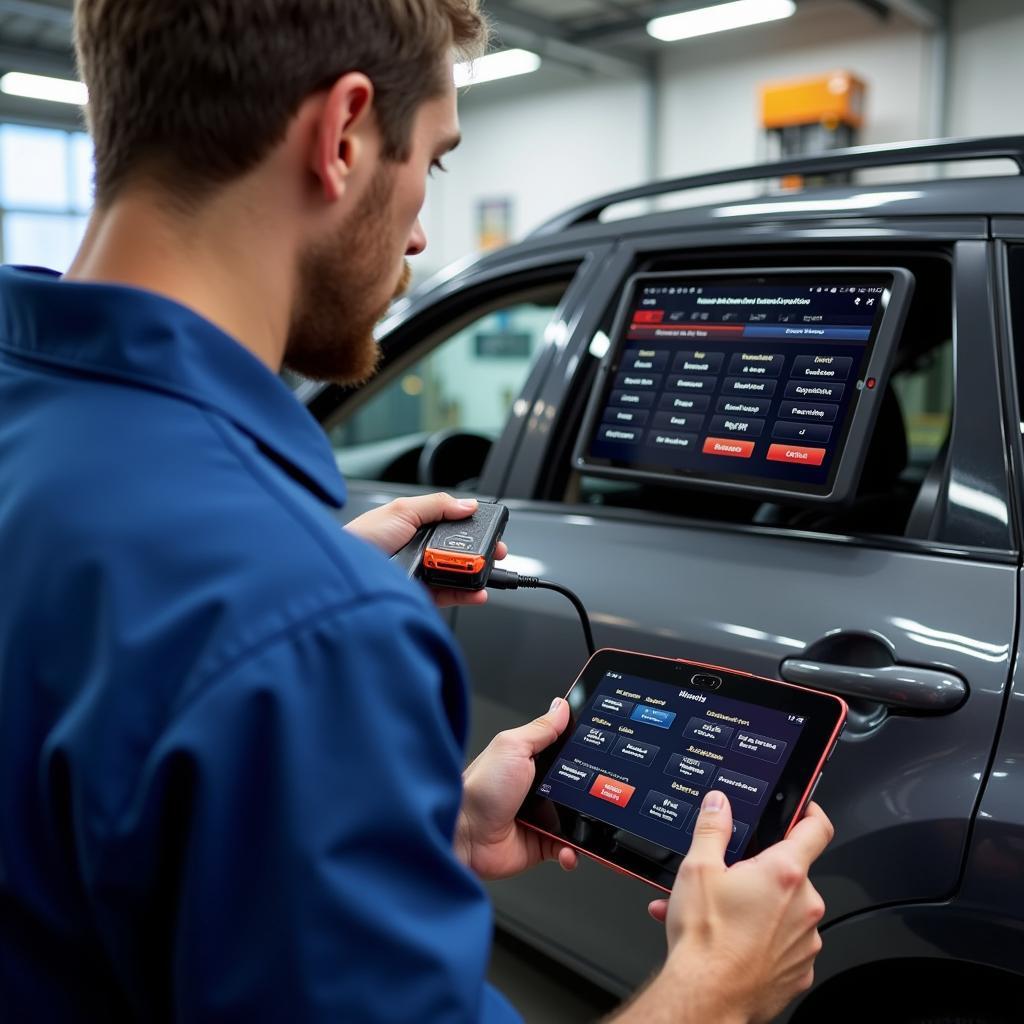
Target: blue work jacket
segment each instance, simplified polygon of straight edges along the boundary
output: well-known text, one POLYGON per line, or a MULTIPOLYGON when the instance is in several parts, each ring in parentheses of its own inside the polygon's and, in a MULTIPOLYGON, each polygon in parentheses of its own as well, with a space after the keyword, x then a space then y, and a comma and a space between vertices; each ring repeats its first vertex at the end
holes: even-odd
POLYGON ((447 1022, 516 1020, 511 1007, 485 983, 492 915, 480 883, 452 854, 467 726, 465 674, 446 628, 421 590, 337 522, 346 493, 326 436, 276 376, 236 341, 186 307, 140 289, 66 281, 46 272, 0 271, 0 1020, 16 1022, 447 1022))

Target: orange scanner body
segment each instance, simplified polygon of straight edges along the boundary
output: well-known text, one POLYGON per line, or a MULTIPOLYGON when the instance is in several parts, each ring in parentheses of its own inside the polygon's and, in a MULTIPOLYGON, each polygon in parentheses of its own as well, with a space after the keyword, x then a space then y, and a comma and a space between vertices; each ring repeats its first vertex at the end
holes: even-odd
POLYGON ((463 554, 457 552, 440 550, 428 548, 425 552, 423 558, 424 565, 427 569, 441 571, 462 573, 473 575, 483 572, 486 566, 486 560, 483 556, 463 554))
POLYGON ((479 501, 476 512, 467 519, 445 521, 436 525, 424 545, 421 563, 421 579, 430 586, 472 590, 483 589, 487 584, 491 574, 498 546, 508 520, 508 509, 499 503, 479 501))

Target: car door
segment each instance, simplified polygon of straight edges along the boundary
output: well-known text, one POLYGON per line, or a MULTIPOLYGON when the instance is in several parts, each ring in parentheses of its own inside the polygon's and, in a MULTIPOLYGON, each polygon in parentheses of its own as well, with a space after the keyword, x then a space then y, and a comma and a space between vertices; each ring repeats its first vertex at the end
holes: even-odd
MULTIPOLYGON (((1007 703, 997 748, 988 774, 973 834, 960 902, 979 916, 1006 920, 1006 932, 997 933, 990 927, 984 949, 977 949, 978 942, 971 942, 971 931, 965 928, 963 957, 996 964, 1011 972, 1024 973, 1019 941, 1006 941, 1006 934, 1019 931, 1024 913, 1024 873, 1021 868, 1024 845, 1024 803, 1021 799, 1021 784, 1024 779, 1024 640, 1018 632, 1013 687, 1007 703)), ((1011 452, 1017 467, 1017 518, 1020 522, 1024 505, 1021 485, 1024 480, 1024 273, 1024 217, 1006 217, 993 222, 1000 281, 996 291, 1002 311, 1005 364, 1013 369, 1005 391, 1009 410, 1015 410, 1019 428, 1011 452)), ((1024 595, 1024 573, 1019 582, 1024 595)))
MULTIPOLYGON (((808 224, 791 233, 752 230, 625 239, 607 265, 572 333, 534 400, 504 497, 510 507, 511 566, 573 587, 589 608, 598 645, 686 658, 794 680, 815 671, 819 686, 850 694, 850 676, 861 679, 847 730, 817 793, 838 829, 836 839, 814 872, 832 923, 892 903, 944 900, 957 890, 972 821, 1004 702, 1017 619, 1016 540, 1009 514, 1006 424, 996 395, 1001 394, 985 222, 893 225, 884 231, 888 244, 935 254, 936 283, 919 281, 918 302, 938 304, 953 329, 943 356, 948 397, 933 406, 911 393, 943 390, 911 359, 902 400, 917 409, 909 426, 911 453, 932 443, 931 459, 911 481, 914 495, 901 532, 777 522, 736 502, 680 490, 644 507, 603 499, 600 481, 582 482, 565 469, 597 356, 608 346, 609 312, 628 275, 637 269, 683 266, 761 266, 772 251, 791 266, 820 266, 844 257, 850 265, 891 262, 893 249, 868 248, 857 225, 808 224), (908 680, 956 679, 968 687, 962 706, 908 706, 879 670, 896 665, 908 680)), ((588 861, 571 876, 546 869, 491 886, 501 925, 614 991, 625 992, 646 978, 664 953, 663 932, 643 912, 651 891, 588 861)), ((553 695, 564 692, 586 658, 581 632, 571 605, 552 593, 493 593, 487 607, 456 617, 455 631, 468 658, 475 688, 474 746, 481 747, 494 732, 544 711, 553 695)), ((872 445, 884 458, 887 438, 877 433, 872 445)), ((917 324, 928 324, 932 308, 923 304, 917 324)))

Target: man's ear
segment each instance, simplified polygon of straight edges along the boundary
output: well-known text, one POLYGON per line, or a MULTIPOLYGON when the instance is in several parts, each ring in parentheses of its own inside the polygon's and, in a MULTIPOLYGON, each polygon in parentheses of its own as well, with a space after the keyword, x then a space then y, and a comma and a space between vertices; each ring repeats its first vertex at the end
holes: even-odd
POLYGON ((334 203, 344 194, 350 176, 359 170, 373 154, 369 152, 373 122, 372 114, 374 94, 373 84, 365 74, 352 72, 338 79, 330 89, 320 111, 311 169, 321 183, 325 200, 334 203))

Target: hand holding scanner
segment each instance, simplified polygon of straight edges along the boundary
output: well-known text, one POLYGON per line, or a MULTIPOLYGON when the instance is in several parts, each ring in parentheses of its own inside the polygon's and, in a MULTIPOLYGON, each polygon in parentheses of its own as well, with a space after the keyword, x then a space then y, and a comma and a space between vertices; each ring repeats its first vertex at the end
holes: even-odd
POLYGON ((487 586, 494 564, 497 547, 508 522, 508 510, 503 504, 481 501, 473 515, 465 519, 428 524, 422 527, 408 544, 392 558, 411 578, 420 578, 430 586, 476 591, 487 586))
POLYGON ((486 586, 494 564, 497 546, 508 522, 508 509, 500 504, 480 501, 476 512, 468 519, 443 522, 435 526, 423 552, 421 576, 428 585, 470 590, 479 590, 486 586))
POLYGON ((568 588, 554 582, 494 568, 498 544, 508 523, 509 515, 507 508, 499 503, 479 502, 477 510, 470 518, 425 525, 417 532, 409 543, 393 556, 392 561, 402 569, 409 578, 418 578, 434 588, 477 591, 486 587, 497 590, 544 589, 560 593, 572 603, 580 619, 589 654, 594 654, 595 646, 589 616, 580 598, 568 588))

